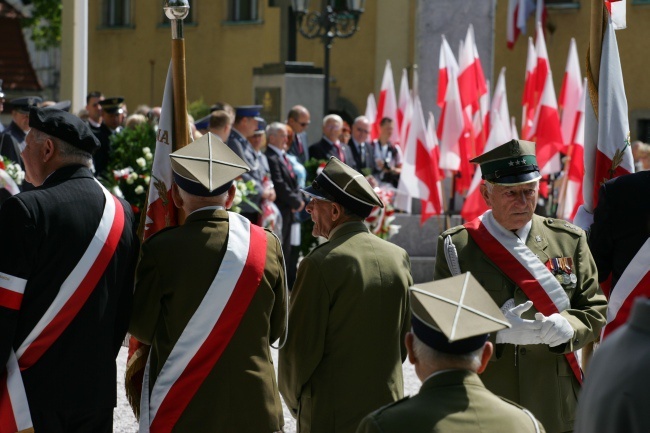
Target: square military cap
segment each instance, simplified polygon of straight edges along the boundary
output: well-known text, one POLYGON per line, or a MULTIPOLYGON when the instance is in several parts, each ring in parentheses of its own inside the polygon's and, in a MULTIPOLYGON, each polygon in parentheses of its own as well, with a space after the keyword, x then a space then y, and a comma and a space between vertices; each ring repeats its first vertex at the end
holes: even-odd
POLYGON ((324 169, 314 180, 311 186, 301 190, 307 195, 319 199, 335 202, 340 204, 357 215, 364 218, 368 217, 375 206, 384 207, 383 203, 363 174, 356 171, 336 158, 331 157, 324 169))
POLYGON ((247 164, 234 152, 215 135, 211 133, 207 133, 197 140, 170 154, 174 180, 181 189, 193 195, 206 197, 219 195, 227 191, 232 184, 232 181, 250 170, 247 164))
POLYGON ((121 114, 125 111, 123 110, 124 104, 124 97, 111 97, 103 100, 98 103, 102 106, 102 110, 110 114, 121 114))
POLYGON ((259 122, 264 122, 264 120, 260 114, 262 107, 261 105, 249 105, 247 106, 241 106, 235 107, 235 113, 236 117, 250 117, 255 118, 259 122))
POLYGON ((29 127, 57 138, 75 147, 91 154, 95 152, 100 147, 100 143, 90 129, 89 125, 78 117, 68 112, 51 107, 42 108, 32 107, 29 113, 29 127))
POLYGON ((511 141, 501 145, 471 160, 472 163, 480 164, 483 179, 492 183, 506 185, 517 185, 539 180, 541 177, 535 154, 535 143, 528 141, 511 139, 511 141))
POLYGON ((410 296, 412 312, 412 325, 414 334, 425 344, 440 352, 455 354, 469 353, 482 347, 487 340, 490 333, 509 327, 510 324, 490 296, 475 278, 469 272, 457 276, 418 285, 410 288, 410 296))
POLYGON ((28 97, 23 97, 12 99, 9 104, 16 110, 24 114, 29 114, 30 108, 34 107, 38 107, 43 101, 41 97, 35 96, 26 96, 28 97))

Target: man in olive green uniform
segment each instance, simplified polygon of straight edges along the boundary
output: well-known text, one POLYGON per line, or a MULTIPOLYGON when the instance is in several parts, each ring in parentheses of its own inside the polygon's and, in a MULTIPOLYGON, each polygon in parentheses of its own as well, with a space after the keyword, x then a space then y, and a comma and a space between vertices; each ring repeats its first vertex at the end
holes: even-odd
POLYGON ((419 393, 413 397, 404 399, 378 410, 364 418, 356 433, 428 433, 432 432, 449 433, 453 432, 512 433, 538 433, 544 429, 530 412, 511 402, 499 398, 486 389, 478 376, 486 367, 493 352, 493 344, 488 341, 489 333, 508 327, 508 322, 490 296, 470 273, 413 287, 410 292, 412 311, 412 331, 407 334, 406 339, 409 361, 414 364, 416 373, 423 383, 419 393))
POLYGON ((582 230, 564 221, 534 215, 540 176, 535 155, 535 145, 531 142, 513 140, 471 160, 479 164, 485 184, 481 186, 481 193, 491 209, 475 220, 446 231, 439 237, 434 279, 442 279, 461 272, 472 272, 505 314, 513 327, 497 333, 495 353, 481 378, 488 389, 529 409, 544 425, 549 432, 572 431, 582 374, 574 352, 597 338, 605 321, 606 300, 598 286, 597 271, 582 230))
POLYGON ((279 381, 280 391, 293 415, 298 418, 298 432, 303 433, 316 432, 337 433, 354 432, 363 416, 385 404, 398 400, 403 396, 402 364, 406 356, 404 337, 408 330, 410 313, 407 291, 412 282, 409 257, 404 250, 371 234, 362 221, 374 207, 384 205, 364 177, 332 156, 323 171, 304 192, 313 198, 306 208, 314 222, 313 235, 325 237, 329 240, 313 250, 300 264, 290 303, 289 332, 286 345, 280 352, 279 367, 279 381))
POLYGON ((182 226, 161 231, 144 242, 136 279, 133 314, 129 331, 139 340, 152 347, 143 386, 140 421, 140 431, 154 430, 155 425, 173 426, 171 432, 280 432, 284 424, 280 399, 269 344, 282 336, 285 329, 287 303, 281 244, 272 233, 251 224, 241 216, 227 211, 233 201, 236 188, 232 180, 248 170, 248 166, 214 135, 209 134, 170 155, 174 174, 173 197, 176 206, 183 209, 188 217, 182 226))

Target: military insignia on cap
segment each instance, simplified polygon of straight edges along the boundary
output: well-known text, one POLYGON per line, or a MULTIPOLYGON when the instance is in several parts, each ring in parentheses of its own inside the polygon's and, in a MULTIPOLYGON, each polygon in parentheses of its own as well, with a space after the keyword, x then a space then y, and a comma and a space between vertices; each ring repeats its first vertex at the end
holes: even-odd
POLYGON ((520 155, 520 150, 519 146, 516 142, 512 141, 509 144, 509 150, 511 155, 516 156, 520 155))

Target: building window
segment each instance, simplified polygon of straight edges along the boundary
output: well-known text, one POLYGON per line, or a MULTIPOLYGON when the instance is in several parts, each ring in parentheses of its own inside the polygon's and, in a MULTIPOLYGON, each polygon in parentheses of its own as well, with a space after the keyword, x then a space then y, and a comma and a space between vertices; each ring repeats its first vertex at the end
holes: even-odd
MULTIPOLYGON (((190 7, 189 10, 188 15, 183 21, 184 24, 196 24, 194 17, 198 15, 196 15, 195 5, 196 1, 194 0, 187 0, 190 7)), ((164 25, 170 25, 170 20, 166 17, 164 9, 165 0, 163 0, 162 3, 163 4, 162 11, 162 16, 161 23, 164 25)))
POLYGON ((103 0, 103 9, 102 24, 106 27, 124 27, 132 25, 132 12, 131 8, 132 4, 131 0, 103 0))
POLYGON ((258 10, 258 0, 229 0, 228 20, 237 22, 238 21, 256 21, 259 19, 258 10))
POLYGON ((560 9, 567 8, 572 9, 580 7, 580 2, 577 0, 543 0, 546 6, 551 9, 560 9))

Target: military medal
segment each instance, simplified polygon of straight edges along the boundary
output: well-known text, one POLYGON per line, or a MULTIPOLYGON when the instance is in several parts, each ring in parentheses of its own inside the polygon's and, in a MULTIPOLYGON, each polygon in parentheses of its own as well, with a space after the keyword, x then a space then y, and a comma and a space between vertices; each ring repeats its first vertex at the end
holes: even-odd
POLYGON ((570 281, 574 286, 575 288, 575 284, 577 283, 577 277, 574 273, 570 274, 570 281))

